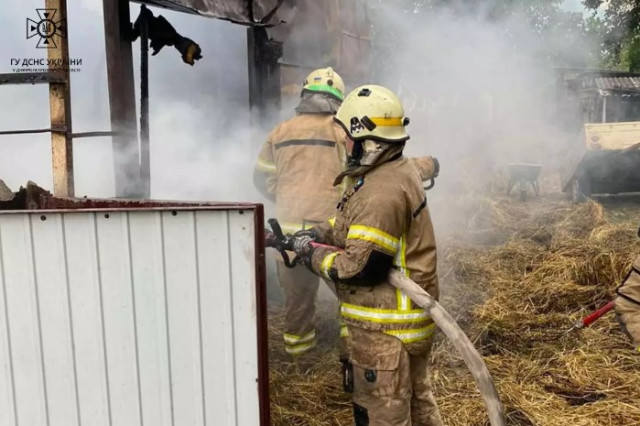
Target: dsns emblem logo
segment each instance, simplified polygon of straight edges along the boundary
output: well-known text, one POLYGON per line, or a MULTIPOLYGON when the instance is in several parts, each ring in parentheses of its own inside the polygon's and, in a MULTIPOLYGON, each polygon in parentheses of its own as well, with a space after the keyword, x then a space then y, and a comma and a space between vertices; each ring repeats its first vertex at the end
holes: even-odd
POLYGON ((38 36, 37 48, 53 48, 57 47, 55 41, 54 36, 66 37, 66 23, 64 19, 57 21, 56 20, 57 9, 35 9, 39 19, 38 21, 27 18, 26 21, 26 38, 29 39, 33 37, 38 36))
POLYGON ((357 117, 352 117, 350 123, 350 131, 351 135, 358 134, 365 128, 357 117))

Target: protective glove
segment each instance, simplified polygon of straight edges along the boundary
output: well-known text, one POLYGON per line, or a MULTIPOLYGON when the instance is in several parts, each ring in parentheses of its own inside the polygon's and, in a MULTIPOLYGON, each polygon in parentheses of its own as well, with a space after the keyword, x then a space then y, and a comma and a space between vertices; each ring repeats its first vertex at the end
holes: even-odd
POLYGON ((312 245, 313 240, 310 236, 306 235, 301 235, 299 236, 294 236, 293 249, 296 254, 300 260, 308 266, 310 263, 312 254, 314 249, 312 245))
POLYGON ((295 238, 303 237, 305 236, 311 238, 313 242, 314 241, 316 240, 316 236, 312 229, 303 229, 305 230, 300 230, 294 233, 293 236, 295 238))

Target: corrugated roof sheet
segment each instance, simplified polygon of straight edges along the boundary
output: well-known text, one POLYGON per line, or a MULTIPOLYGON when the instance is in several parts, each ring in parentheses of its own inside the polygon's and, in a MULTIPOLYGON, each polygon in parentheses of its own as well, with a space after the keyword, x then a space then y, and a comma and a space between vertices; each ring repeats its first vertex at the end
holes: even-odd
POLYGON ((640 90, 640 77, 595 77, 594 80, 594 84, 597 89, 602 90, 640 90))
POLYGON ((149 5, 162 7, 177 11, 201 15, 213 18, 228 20, 237 23, 248 25, 271 25, 279 23, 281 21, 277 15, 278 9, 282 6, 283 10, 287 8, 278 0, 164 0, 133 0, 139 3, 144 3, 149 5))
POLYGON ((181 425, 266 426, 267 376, 260 359, 266 360, 266 323, 260 291, 265 292, 264 278, 258 263, 260 249, 257 243, 261 210, 244 208, 179 210, 183 204, 178 202, 160 209, 144 210, 124 207, 102 211, 64 211, 0 212, 0 266, 0 317, 4 323, 0 326, 0 425, 43 425, 77 425, 80 417, 85 425, 181 425))

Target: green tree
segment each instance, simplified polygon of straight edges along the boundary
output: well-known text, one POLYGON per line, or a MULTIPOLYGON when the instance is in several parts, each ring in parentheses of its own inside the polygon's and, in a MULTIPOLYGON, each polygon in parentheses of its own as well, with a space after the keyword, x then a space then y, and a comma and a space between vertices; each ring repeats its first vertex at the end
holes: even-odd
POLYGON ((584 0, 585 7, 593 11, 594 16, 602 15, 601 32, 603 36, 602 50, 605 67, 636 72, 640 72, 640 0, 584 0))

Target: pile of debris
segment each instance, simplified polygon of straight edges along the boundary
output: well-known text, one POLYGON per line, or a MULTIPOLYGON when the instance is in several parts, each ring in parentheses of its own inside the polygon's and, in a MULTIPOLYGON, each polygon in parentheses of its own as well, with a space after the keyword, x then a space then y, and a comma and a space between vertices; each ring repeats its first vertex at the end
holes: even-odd
POLYGON ((0 210, 28 210, 39 209, 41 206, 41 196, 51 197, 52 194, 31 181, 28 181, 25 187, 21 186, 17 192, 14 192, 0 179, 0 210))
MULTIPOLYGON (((560 199, 547 199, 525 204, 499 198, 477 199, 467 218, 471 229, 482 231, 475 234, 465 231, 441 243, 442 303, 458 321, 484 357, 496 383, 511 425, 640 425, 640 361, 610 313, 589 328, 575 333, 564 334, 575 322, 612 299, 616 288, 626 274, 634 257, 640 252, 640 243, 637 238, 637 212, 626 220, 609 221, 601 205, 593 202, 576 206, 560 199), (491 242, 485 237, 499 231, 500 238, 491 242)), ((350 399, 343 393, 335 343, 337 332, 331 325, 324 345, 303 367, 283 359, 278 311, 272 313, 271 369, 272 415, 274 425, 352 425, 350 399)), ((486 412, 472 377, 452 346, 439 334, 434 348, 432 377, 435 394, 447 425, 487 425, 486 412)))

